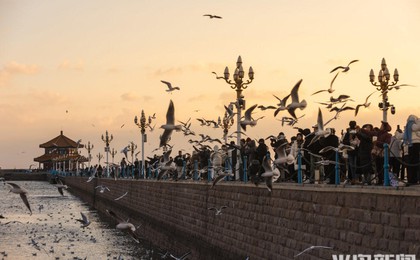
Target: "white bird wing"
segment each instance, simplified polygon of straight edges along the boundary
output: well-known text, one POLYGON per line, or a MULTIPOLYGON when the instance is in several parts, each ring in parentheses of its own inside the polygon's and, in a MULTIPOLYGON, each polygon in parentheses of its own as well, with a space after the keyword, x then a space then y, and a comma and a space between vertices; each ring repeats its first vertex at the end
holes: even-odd
POLYGON ((253 110, 257 107, 257 104, 256 104, 252 106, 246 110, 245 115, 245 120, 247 120, 251 121, 252 119, 252 114, 253 110))
POLYGON ((173 125, 175 124, 174 111, 174 105, 172 100, 170 100, 170 103, 167 111, 166 118, 166 124, 169 125, 173 125))
POLYGON ((266 172, 270 172, 272 171, 272 167, 271 167, 269 158, 266 155, 263 159, 262 165, 264 169, 266 172))
POLYGON ((173 131, 174 130, 171 130, 165 129, 163 134, 161 135, 160 140, 160 147, 165 146, 169 140, 170 137, 173 131))
POLYGON ((323 118, 322 113, 320 107, 319 109, 317 121, 318 131, 323 131, 324 129, 323 118))
POLYGON ((290 95, 291 95, 292 101, 292 103, 299 103, 299 101, 298 90, 302 81, 302 79, 298 81, 293 88, 290 95))

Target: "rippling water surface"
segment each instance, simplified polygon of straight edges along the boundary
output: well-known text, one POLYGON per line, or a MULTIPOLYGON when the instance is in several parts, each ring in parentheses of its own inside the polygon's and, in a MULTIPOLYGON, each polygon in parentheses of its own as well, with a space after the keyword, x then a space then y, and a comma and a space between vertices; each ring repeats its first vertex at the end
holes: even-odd
POLYGON ((27 181, 12 181, 28 190, 28 198, 33 214, 31 215, 18 194, 9 193, 8 185, 0 185, 0 196, 2 200, 0 204, 0 213, 4 218, 0 219, 0 259, 134 259, 155 259, 160 258, 159 251, 143 246, 148 242, 138 244, 127 234, 115 229, 116 222, 106 222, 106 219, 70 193, 64 190, 64 196, 60 195, 56 187, 47 182, 27 181), (92 223, 87 227, 83 229, 77 219, 81 218, 80 212, 84 213, 92 223))

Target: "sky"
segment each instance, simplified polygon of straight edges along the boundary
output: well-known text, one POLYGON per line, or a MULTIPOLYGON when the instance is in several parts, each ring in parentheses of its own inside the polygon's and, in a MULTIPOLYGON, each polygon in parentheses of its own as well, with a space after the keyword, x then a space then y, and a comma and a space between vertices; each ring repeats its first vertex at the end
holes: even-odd
MULTIPOLYGON (((186 121, 191 117, 193 131, 221 139, 223 130, 200 126, 196 118, 216 119, 224 114, 224 106, 236 100, 236 92, 222 79, 217 80, 212 72, 222 75, 226 65, 233 74, 238 55, 242 57, 245 74, 252 65, 256 78, 243 93, 248 108, 254 105, 275 105, 278 101, 272 96, 285 97, 299 80, 303 79, 298 95, 309 104, 304 110, 297 110, 296 116, 303 116, 295 126, 308 129, 316 123, 318 108, 322 110, 324 121, 334 116, 320 102, 328 101, 331 95, 348 94, 354 100, 346 104, 352 107, 364 102, 366 97, 376 90, 369 82, 369 73, 372 68, 377 76, 384 57, 391 73, 397 68, 400 76, 400 84, 420 85, 420 2, 416 0, 379 0, 363 1, 263 0, 259 1, 215 0, 211 1, 183 0, 179 1, 161 0, 152 1, 140 0, 113 1, 51 0, 0 0, 0 165, 1 169, 28 168, 44 151, 38 146, 59 135, 61 131, 72 140, 93 143, 92 155, 104 154, 104 143, 100 137, 107 131, 114 136, 109 146, 118 151, 114 162, 119 162, 124 155, 119 152, 132 141, 139 146, 135 152, 140 151, 141 143, 140 129, 132 121, 144 111, 146 116, 157 114, 152 123, 157 128, 146 132, 148 136, 144 154, 151 157, 158 145, 170 99, 175 103, 175 121, 186 121), (360 60, 350 65, 350 70, 339 74, 334 83, 335 92, 312 95, 315 91, 328 88, 335 74, 329 72, 335 67, 345 65, 355 59, 360 60), (168 81, 181 88, 169 94, 161 80, 168 81), (224 19, 210 19, 203 14, 217 14, 224 19)), ((389 100, 396 108, 396 115, 388 114, 388 121, 394 129, 398 123, 403 127, 409 114, 420 114, 419 87, 406 86, 389 92, 389 100)), ((256 108, 254 117, 264 116, 255 127, 248 127, 246 134, 252 138, 262 138, 284 132, 289 139, 298 131, 289 126, 281 127, 281 117, 289 115, 285 110, 274 117, 273 110, 262 111, 256 108)), ((378 91, 370 97, 371 105, 354 116, 354 112, 345 111, 328 126, 335 128, 339 136, 350 120, 356 120, 359 125, 370 123, 378 127, 383 116, 378 107, 381 97, 378 91)), ((184 149, 187 153, 193 149, 181 132, 174 132, 170 143, 174 150, 184 149)), ((236 131, 236 123, 228 132, 236 131)), ((87 149, 80 152, 87 156, 87 149)))

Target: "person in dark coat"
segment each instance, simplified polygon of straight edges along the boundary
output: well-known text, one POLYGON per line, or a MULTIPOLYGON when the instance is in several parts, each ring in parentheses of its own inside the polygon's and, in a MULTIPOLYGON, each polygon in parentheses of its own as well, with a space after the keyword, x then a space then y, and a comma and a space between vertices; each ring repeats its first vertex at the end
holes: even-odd
POLYGON ((374 135, 373 126, 370 124, 366 124, 361 127, 363 128, 356 127, 356 132, 357 130, 356 136, 359 140, 359 146, 357 155, 359 164, 357 170, 356 178, 352 179, 352 184, 360 184, 360 176, 363 175, 367 184, 370 184, 371 180, 371 176, 373 171, 372 164, 372 158, 371 153, 373 146, 372 138, 374 135))
MULTIPOLYGON (((331 133, 324 138, 320 138, 319 143, 320 144, 322 148, 321 149, 329 146, 336 147, 338 147, 339 143, 339 139, 335 134, 335 129, 331 128, 328 129, 329 131, 331 133)), ((324 171, 326 179, 326 183, 329 184, 335 184, 335 164, 328 164, 324 166, 324 171)), ((336 157, 336 153, 333 149, 322 154, 323 157, 327 160, 331 161, 335 161, 336 157)))

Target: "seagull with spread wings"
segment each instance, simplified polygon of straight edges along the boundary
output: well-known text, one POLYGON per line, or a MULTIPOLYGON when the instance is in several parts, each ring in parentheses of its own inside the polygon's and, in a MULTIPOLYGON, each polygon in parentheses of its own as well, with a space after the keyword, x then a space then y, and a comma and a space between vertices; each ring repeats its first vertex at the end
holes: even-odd
POLYGON ((241 121, 240 122, 241 128, 246 131, 246 126, 249 125, 252 127, 253 127, 257 124, 258 120, 263 118, 264 116, 261 117, 254 120, 252 117, 252 113, 253 111, 257 106, 257 104, 256 104, 252 106, 245 111, 245 115, 243 120, 241 121))
POLYGON ((280 102, 276 105, 278 106, 274 113, 274 117, 281 111, 285 110, 287 109, 286 104, 287 99, 290 97, 290 94, 285 97, 282 99, 278 98, 277 96, 273 94, 273 96, 280 102))
POLYGON ((28 191, 24 188, 14 183, 6 182, 4 183, 11 186, 11 187, 9 191, 10 192, 17 194, 19 194, 22 200, 26 206, 29 210, 30 211, 30 215, 32 215, 32 211, 29 203, 27 197, 28 191))
POLYGON ((180 90, 180 88, 178 87, 172 87, 172 84, 169 82, 161 80, 161 82, 167 85, 168 89, 167 88, 166 92, 170 92, 170 93, 175 90, 180 90))
POLYGON ((217 15, 207 14, 206 14, 202 16, 207 16, 211 19, 215 18, 218 19, 222 19, 222 17, 217 15))
POLYGON ((362 107, 368 108, 370 106, 371 102, 368 102, 368 100, 372 94, 373 94, 377 91, 373 92, 367 96, 364 103, 362 104, 358 104, 356 107, 355 112, 355 116, 357 116, 358 112, 361 106, 362 107))
POLYGON ((306 100, 304 100, 300 101, 299 99, 298 90, 301 84, 302 80, 302 79, 298 81, 293 88, 290 94, 292 99, 292 101, 286 108, 289 113, 293 118, 297 119, 295 112, 296 109, 299 108, 302 110, 306 108, 307 104, 306 100))
POLYGON ((78 221, 83 225, 80 227, 84 228, 90 225, 91 222, 89 220, 86 215, 82 212, 80 212, 81 214, 82 219, 76 219, 76 221, 78 221))
POLYGON ((215 215, 220 215, 222 214, 222 210, 226 208, 228 208, 228 206, 221 206, 220 208, 212 207, 208 208, 208 210, 213 210, 215 211, 215 215))
POLYGON ((342 69, 341 73, 342 72, 346 72, 350 69, 349 65, 353 63, 358 61, 360 60, 351 60, 353 61, 349 62, 347 66, 339 66, 330 71, 330 73, 331 73, 339 69, 342 69))
POLYGON ((64 196, 63 189, 67 189, 68 187, 68 186, 63 184, 61 180, 58 178, 56 178, 56 182, 58 182, 53 186, 57 187, 59 193, 63 196, 64 196))
POLYGON ((333 84, 337 77, 340 72, 337 72, 337 73, 334 77, 330 84, 330 87, 327 89, 317 91, 312 94, 313 95, 323 92, 333 93, 335 90, 333 88, 333 84))
POLYGON ((127 231, 136 242, 139 243, 139 239, 136 233, 136 228, 133 224, 128 222, 129 220, 130 219, 125 220, 121 217, 117 215, 117 214, 110 210, 107 210, 105 211, 119 223, 116 226, 116 228, 120 230, 127 231))
POLYGON ((175 117, 174 113, 175 113, 174 105, 172 100, 170 100, 170 103, 167 111, 166 118, 166 124, 165 124, 160 127, 164 129, 164 131, 160 138, 160 143, 159 147, 165 146, 169 140, 173 131, 173 130, 180 131, 182 130, 182 125, 175 125, 175 117))

